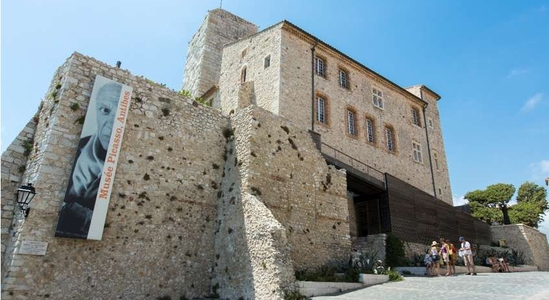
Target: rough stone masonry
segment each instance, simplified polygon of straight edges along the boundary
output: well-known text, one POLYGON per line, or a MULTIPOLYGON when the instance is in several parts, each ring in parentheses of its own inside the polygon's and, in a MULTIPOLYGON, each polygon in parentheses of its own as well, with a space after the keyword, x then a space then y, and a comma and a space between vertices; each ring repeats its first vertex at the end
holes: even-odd
POLYGON ((2 205, 3 239, 2 297, 6 299, 75 299, 83 298, 106 299, 154 299, 165 296, 194 298, 219 295, 224 298, 281 299, 286 291, 294 289, 294 269, 315 267, 347 255, 350 245, 345 174, 326 165, 307 132, 300 130, 289 121, 253 106, 238 110, 229 117, 151 81, 75 52, 57 71, 35 118, 2 156, 2 171, 9 175, 2 177, 3 198, 2 205), (66 188, 94 79, 97 74, 133 87, 133 95, 103 237, 101 241, 54 238, 55 225, 66 188), (9 227, 4 216, 13 215, 13 198, 3 197, 14 193, 20 182, 33 182, 37 192, 28 218, 23 220, 17 213, 9 227), (17 254, 21 241, 40 241, 48 244, 45 256, 17 254), (26 157, 23 145, 32 145, 26 157))

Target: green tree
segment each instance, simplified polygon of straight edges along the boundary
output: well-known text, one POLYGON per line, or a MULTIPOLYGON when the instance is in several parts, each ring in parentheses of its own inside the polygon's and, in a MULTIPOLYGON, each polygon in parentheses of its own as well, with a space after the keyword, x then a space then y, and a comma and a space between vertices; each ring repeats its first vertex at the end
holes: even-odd
POLYGON ((485 190, 475 190, 467 193, 464 198, 468 200, 471 208, 471 214, 476 217, 490 224, 493 222, 498 222, 502 223, 503 219, 503 215, 498 207, 506 206, 515 192, 515 187, 511 184, 498 183, 493 185, 488 186, 485 190))
POLYGON ((532 182, 524 182, 519 188, 517 198, 517 204, 511 207, 509 211, 509 214, 513 221, 513 223, 522 223, 535 228, 543 221, 543 215, 549 208, 547 197, 547 189, 532 182))

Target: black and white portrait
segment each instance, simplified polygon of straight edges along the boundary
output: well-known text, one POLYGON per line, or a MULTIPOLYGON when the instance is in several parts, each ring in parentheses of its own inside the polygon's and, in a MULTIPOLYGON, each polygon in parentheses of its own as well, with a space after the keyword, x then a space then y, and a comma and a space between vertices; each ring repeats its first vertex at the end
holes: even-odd
POLYGON ((81 137, 78 146, 76 156, 58 221, 56 232, 56 236, 87 239, 88 233, 100 187, 101 180, 116 117, 123 88, 122 84, 97 76, 91 97, 81 137))

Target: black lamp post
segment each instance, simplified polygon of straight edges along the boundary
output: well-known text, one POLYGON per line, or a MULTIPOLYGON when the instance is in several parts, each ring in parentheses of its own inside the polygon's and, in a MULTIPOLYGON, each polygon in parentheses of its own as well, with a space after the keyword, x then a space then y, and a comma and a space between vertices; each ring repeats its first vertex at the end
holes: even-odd
POLYGON ((17 202, 21 210, 22 215, 26 218, 28 215, 30 208, 29 206, 36 193, 35 194, 35 189, 30 182, 29 184, 25 186, 26 185, 21 186, 17 191, 17 202))

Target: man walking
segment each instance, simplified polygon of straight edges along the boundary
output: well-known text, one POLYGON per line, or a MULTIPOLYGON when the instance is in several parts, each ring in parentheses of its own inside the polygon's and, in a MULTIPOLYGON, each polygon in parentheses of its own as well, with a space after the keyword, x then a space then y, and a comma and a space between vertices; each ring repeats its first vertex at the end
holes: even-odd
POLYGON ((465 264, 467 268, 468 272, 466 275, 471 275, 471 268, 472 270, 472 275, 477 275, 473 259, 473 256, 470 243, 466 241, 464 237, 459 237, 459 241, 461 242, 461 248, 459 249, 460 253, 463 253, 463 256, 465 264))

